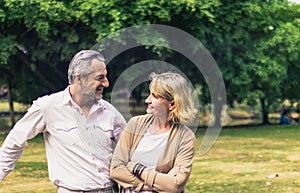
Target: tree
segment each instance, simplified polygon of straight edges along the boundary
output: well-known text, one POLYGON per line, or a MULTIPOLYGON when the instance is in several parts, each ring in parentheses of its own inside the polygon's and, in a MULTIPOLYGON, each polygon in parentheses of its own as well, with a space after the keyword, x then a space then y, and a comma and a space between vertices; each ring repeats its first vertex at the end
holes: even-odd
MULTIPOLYGON (((0 46, 1 44, 0 64, 1 72, 5 75, 0 78, 5 81, 11 95, 9 104, 13 105, 12 100, 24 103, 29 103, 38 96, 63 88, 67 81, 65 73, 69 62, 72 55, 78 50, 85 47, 95 41, 95 37, 94 32, 87 27, 82 22, 75 20, 70 9, 63 2, 55 1, 29 1, 7 0, 0 4, 0 46), (82 37, 84 41, 79 41, 82 37)), ((13 121, 13 106, 10 106, 11 116, 13 121)))
MULTIPOLYGON (((10 89, 13 100, 25 103, 29 103, 38 96, 62 89, 67 83, 66 72, 68 64, 73 54, 80 49, 87 49, 108 35, 120 29, 140 24, 162 24, 172 26, 184 30, 199 39, 213 55, 222 71, 228 95, 229 102, 246 100, 250 102, 259 97, 263 108, 264 123, 268 122, 267 118, 269 107, 275 99, 290 98, 297 98, 300 92, 294 89, 299 83, 299 77, 295 69, 299 69, 299 9, 298 5, 289 5, 287 0, 262 0, 244 1, 222 0, 192 1, 185 0, 171 1, 164 0, 158 1, 149 0, 137 1, 128 1, 108 0, 104 1, 92 0, 81 1, 77 0, 52 1, 36 0, 2 0, 0 7, 0 73, 6 75, 0 77, 10 89)), ((156 59, 170 62, 186 73, 188 77, 192 82, 201 86, 201 99, 205 105, 210 102, 209 90, 205 80, 193 66, 188 59, 178 53, 165 49, 152 46, 129 50, 113 60, 109 66, 109 77, 112 84, 121 73, 131 65, 143 60, 156 59)), ((142 89, 135 92, 137 99, 143 91, 142 89)))
MULTIPOLYGON (((253 1, 249 2, 233 1, 222 1, 222 6, 215 15, 218 22, 214 24, 214 30, 211 34, 212 44, 209 45, 216 59, 220 65, 225 79, 229 102, 238 101, 245 101, 254 102, 255 98, 259 98, 261 104, 263 117, 263 124, 269 123, 268 116, 269 108, 276 99, 282 99, 283 87, 283 82, 290 79, 287 76, 287 70, 299 57, 299 23, 295 22, 296 15, 300 13, 294 9, 294 7, 289 5, 287 1, 273 1, 253 1), (290 44, 291 40, 295 42, 290 44)), ((297 75, 296 71, 290 73, 297 75)))

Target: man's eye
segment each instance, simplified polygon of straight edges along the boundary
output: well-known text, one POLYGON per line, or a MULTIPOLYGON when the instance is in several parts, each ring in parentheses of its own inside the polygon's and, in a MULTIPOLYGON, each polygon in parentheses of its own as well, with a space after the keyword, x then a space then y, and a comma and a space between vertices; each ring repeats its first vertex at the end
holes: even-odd
POLYGON ((104 79, 104 76, 98 76, 100 77, 96 77, 95 80, 101 81, 100 80, 104 79))

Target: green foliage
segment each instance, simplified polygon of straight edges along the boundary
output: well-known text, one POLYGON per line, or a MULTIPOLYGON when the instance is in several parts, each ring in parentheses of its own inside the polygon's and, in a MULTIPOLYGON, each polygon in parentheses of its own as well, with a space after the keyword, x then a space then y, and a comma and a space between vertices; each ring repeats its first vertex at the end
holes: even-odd
MULTIPOLYGON (((67 83, 66 73, 68 64, 74 53, 81 49, 88 49, 105 37, 118 30, 135 25, 146 24, 162 24, 172 26, 184 30, 199 39, 213 55, 222 72, 226 86, 226 90, 229 104, 235 101, 257 101, 257 97, 266 101, 267 108, 272 102, 287 98, 295 100, 299 97, 299 89, 293 89, 299 86, 299 60, 300 46, 299 30, 300 26, 299 15, 299 5, 291 4, 286 0, 273 0, 263 1, 259 0, 245 1, 221 0, 179 0, 175 1, 161 0, 122 1, 116 0, 101 1, 97 0, 67 0, 61 1, 27 0, 23 1, 15 0, 3 0, 0 6, 0 72, 6 76, 1 76, 1 83, 12 84, 15 100, 27 103, 38 96, 64 88, 67 83)), ((210 103, 210 95, 205 80, 191 62, 179 54, 158 46, 151 46, 128 51, 112 61, 113 73, 109 73, 111 84, 115 81, 121 73, 131 65, 144 60, 155 59, 169 62, 185 72, 189 79, 196 85, 201 85, 200 98, 202 103, 210 103)), ((165 45, 159 34, 150 34, 136 39, 150 40, 156 39, 158 45, 165 45)), ((135 97, 140 97, 141 90, 135 97)))
POLYGON ((15 41, 15 36, 10 35, 6 36, 1 36, 0 34, 0 67, 5 68, 7 67, 5 66, 8 62, 10 56, 16 52, 16 47, 17 45, 15 41))
POLYGON ((72 11, 72 7, 68 7, 67 2, 55 1, 31 0, 22 1, 14 0, 8 0, 0 5, 2 12, 1 34, 1 45, 0 64, 3 64, 3 74, 6 74, 5 78, 6 84, 11 84, 13 89, 13 94, 16 100, 25 103, 29 103, 38 96, 64 88, 67 84, 66 71, 68 63, 74 53, 78 50, 91 46, 95 39, 95 35, 84 25, 79 21, 74 21, 74 16, 72 11))
MULTIPOLYGON (((245 2, 241 1, 237 2, 231 1, 222 1, 222 6, 215 15, 215 20, 220 22, 215 23, 211 37, 212 41, 207 45, 213 53, 223 73, 226 85, 229 102, 246 100, 251 101, 255 100, 254 95, 265 101, 266 108, 264 113, 268 114, 268 109, 272 102, 279 98, 283 98, 283 89, 291 80, 291 74, 295 74, 296 70, 288 74, 289 69, 293 64, 298 63, 300 50, 299 41, 299 21, 296 19, 299 14, 299 10, 292 6, 286 1, 252 1, 245 2)), ((287 93, 285 97, 289 98, 290 95, 287 93)), ((299 86, 299 78, 296 82, 299 86)))

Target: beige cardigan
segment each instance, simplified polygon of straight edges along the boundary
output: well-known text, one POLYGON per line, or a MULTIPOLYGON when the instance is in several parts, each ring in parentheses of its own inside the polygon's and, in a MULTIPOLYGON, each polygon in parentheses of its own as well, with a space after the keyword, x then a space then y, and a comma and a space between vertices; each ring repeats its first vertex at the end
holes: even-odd
POLYGON ((153 120, 153 115, 148 115, 137 116, 130 119, 118 142, 112 160, 110 172, 111 178, 115 180, 121 187, 121 192, 124 192, 124 189, 130 188, 137 192, 141 190, 144 184, 150 187, 157 192, 174 193, 179 192, 183 192, 191 172, 193 159, 195 150, 195 135, 189 128, 184 125, 178 125, 176 124, 172 125, 171 130, 166 147, 159 159, 155 170, 145 169, 144 171, 147 176, 145 183, 130 172, 132 167, 136 164, 129 160, 147 129, 153 120), (168 173, 174 166, 180 166, 180 173, 176 176, 168 175, 168 173))

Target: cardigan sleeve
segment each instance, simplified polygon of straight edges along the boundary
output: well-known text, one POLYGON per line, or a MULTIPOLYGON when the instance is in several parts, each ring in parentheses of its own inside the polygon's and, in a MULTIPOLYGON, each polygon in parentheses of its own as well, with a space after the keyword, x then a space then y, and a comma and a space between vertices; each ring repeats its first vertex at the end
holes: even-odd
POLYGON ((183 191, 191 172, 195 149, 195 145, 196 139, 194 133, 190 130, 186 130, 180 139, 180 143, 178 143, 178 151, 176 155, 174 164, 173 168, 177 166, 180 167, 180 172, 175 176, 168 173, 167 174, 152 170, 144 170, 146 178, 144 179, 146 185, 150 187, 154 190, 161 193, 164 192, 170 192, 174 193, 183 191))
POLYGON ((121 135, 116 147, 114 153, 111 164, 110 171, 110 177, 114 180, 125 189, 131 189, 135 191, 135 192, 139 192, 142 188, 144 184, 143 182, 129 171, 126 166, 129 161, 130 157, 130 153, 132 150, 133 141, 136 136, 134 132, 134 128, 136 127, 136 122, 131 119, 128 123, 121 135))

